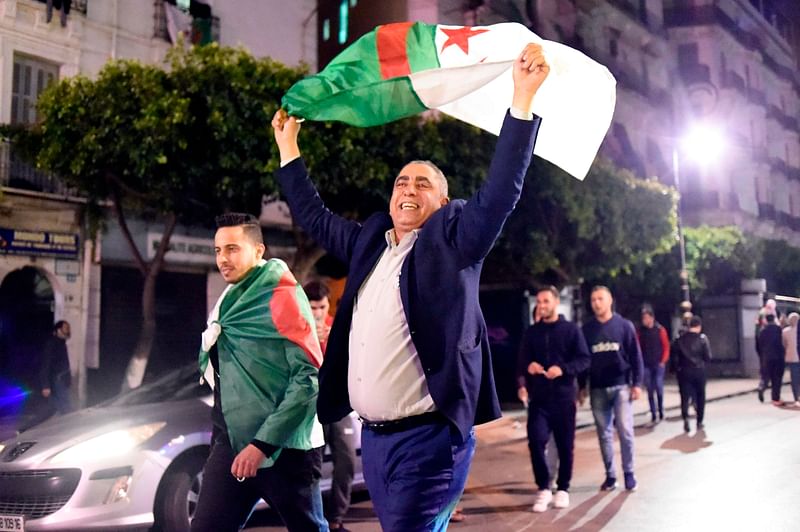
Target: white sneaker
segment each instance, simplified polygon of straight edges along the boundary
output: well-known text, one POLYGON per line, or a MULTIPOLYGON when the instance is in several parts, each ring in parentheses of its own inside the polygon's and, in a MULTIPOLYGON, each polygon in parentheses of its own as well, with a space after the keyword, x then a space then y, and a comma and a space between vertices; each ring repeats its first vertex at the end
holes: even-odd
POLYGON ((553 494, 550 490, 544 489, 546 490, 539 490, 536 497, 532 510, 533 512, 537 513, 541 513, 546 511, 549 505, 553 498, 553 494))
POLYGON ((569 507, 569 493, 566 491, 560 490, 556 492, 554 497, 553 504, 554 508, 561 509, 569 507))

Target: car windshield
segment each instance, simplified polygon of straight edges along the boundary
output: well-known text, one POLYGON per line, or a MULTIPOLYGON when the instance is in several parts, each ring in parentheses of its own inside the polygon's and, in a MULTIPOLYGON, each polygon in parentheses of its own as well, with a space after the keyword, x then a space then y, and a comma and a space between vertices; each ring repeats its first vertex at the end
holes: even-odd
POLYGON ((210 387, 206 384, 199 384, 200 376, 197 363, 192 363, 168 373, 161 377, 134 390, 122 394, 108 401, 103 405, 116 406, 129 406, 204 397, 211 393, 210 387))

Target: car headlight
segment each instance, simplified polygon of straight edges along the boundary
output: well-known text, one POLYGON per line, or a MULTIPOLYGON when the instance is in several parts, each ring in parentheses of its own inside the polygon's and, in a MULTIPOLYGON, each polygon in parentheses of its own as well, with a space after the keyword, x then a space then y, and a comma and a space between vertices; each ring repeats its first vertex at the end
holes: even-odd
POLYGON ((99 460, 126 453, 148 440, 167 424, 165 422, 157 422, 109 432, 79 443, 57 454, 51 459, 51 463, 56 463, 72 461, 99 460))

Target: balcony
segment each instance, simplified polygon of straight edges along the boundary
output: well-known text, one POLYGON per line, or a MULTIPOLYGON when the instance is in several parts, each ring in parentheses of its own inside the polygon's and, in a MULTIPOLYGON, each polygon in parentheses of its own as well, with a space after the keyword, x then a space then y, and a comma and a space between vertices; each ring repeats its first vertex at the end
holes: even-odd
POLYGON ((681 206, 688 211, 695 211, 707 209, 720 209, 719 192, 714 190, 695 190, 693 191, 687 191, 681 198, 681 206))
POLYGON ((791 215, 783 211, 777 210, 775 214, 775 220, 777 225, 788 228, 791 228, 792 223, 792 219, 791 215))
POLYGON ((75 189, 69 187, 59 178, 53 174, 39 170, 15 154, 13 146, 9 141, 0 140, 0 187, 15 190, 51 194, 63 197, 77 197, 78 194, 75 189))
POLYGON ((735 21, 728 16, 722 9, 715 5, 681 5, 664 10, 664 27, 681 27, 715 25, 719 25, 729 33, 744 46, 751 50, 762 48, 760 41, 757 37, 740 28, 735 21))
POLYGON ((608 0, 608 3, 614 6, 627 15, 633 20, 641 25, 650 32, 663 35, 665 30, 654 22, 657 18, 655 14, 645 9, 641 9, 639 0, 608 0))
POLYGON ((758 217, 763 220, 770 220, 774 221, 776 218, 776 214, 775 207, 771 204, 764 203, 758 202, 758 217))
POLYGON ((767 118, 775 120, 785 128, 795 131, 798 129, 798 123, 796 118, 786 114, 786 113, 771 103, 767 108, 767 118))
POLYGON ((710 69, 707 65, 696 63, 692 64, 683 64, 679 66, 680 75, 682 79, 687 85, 699 83, 711 83, 710 69))
POLYGON ((722 72, 722 86, 725 88, 730 88, 736 90, 745 96, 749 96, 744 79, 738 74, 732 71, 727 70, 722 72))
POLYGON ((762 106, 766 106, 766 96, 763 91, 759 91, 751 87, 747 87, 747 95, 750 101, 754 104, 762 106))
POLYGON ((785 175, 788 175, 788 166, 786 162, 781 159, 774 157, 770 157, 768 162, 771 168, 776 171, 785 175))

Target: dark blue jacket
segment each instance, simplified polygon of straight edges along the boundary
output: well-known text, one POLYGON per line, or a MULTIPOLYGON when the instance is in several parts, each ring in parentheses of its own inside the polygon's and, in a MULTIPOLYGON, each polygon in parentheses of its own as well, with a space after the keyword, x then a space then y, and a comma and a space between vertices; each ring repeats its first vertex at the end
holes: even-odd
POLYGON ((612 318, 604 323, 600 323, 595 317, 583 325, 583 333, 590 350, 592 359, 589 374, 590 388, 602 388, 626 384, 633 386, 641 387, 643 371, 643 360, 642 355, 633 324, 628 320, 613 312, 612 318))
POLYGON ((585 340, 581 331, 577 325, 567 320, 560 314, 558 320, 552 323, 540 321, 527 329, 523 336, 518 359, 518 370, 519 384, 527 387, 530 403, 545 403, 551 400, 575 401, 577 389, 576 380, 577 376, 589 368, 591 357, 585 340), (554 365, 561 368, 563 375, 555 379, 549 379, 543 375, 531 375, 527 368, 533 362, 538 362, 546 370, 554 365))
MULTIPOLYGON (((497 144, 487 180, 470 200, 454 200, 438 210, 425 223, 414 246, 402 265, 400 279, 400 294, 412 339, 418 353, 434 404, 465 437, 473 425, 496 419, 501 416, 495 388, 486 326, 478 300, 480 274, 483 262, 519 198, 540 122, 537 116, 533 121, 517 120, 507 114, 497 144)), ((385 232, 394 226, 387 212, 373 214, 362 224, 335 215, 326 208, 309 178, 302 160, 296 159, 278 171, 278 177, 295 221, 328 252, 349 265, 349 274, 330 334, 319 379, 318 416, 322 424, 340 420, 351 411, 348 392, 349 336, 355 297, 358 291, 386 248, 385 232)))
POLYGON ((756 341, 756 346, 757 352, 763 360, 784 360, 785 352, 782 340, 782 331, 779 325, 770 322, 758 335, 756 341))

